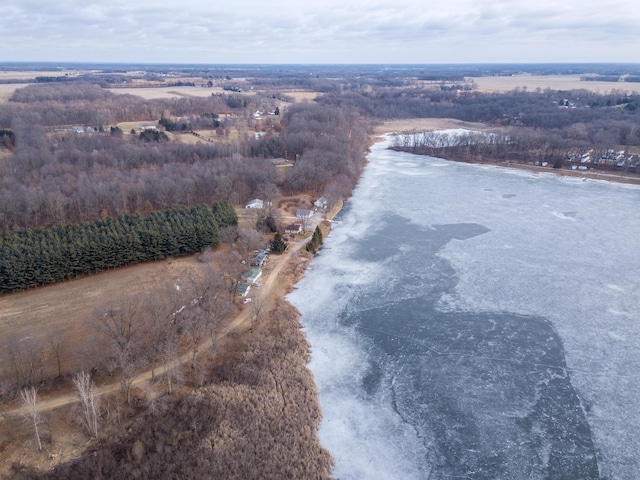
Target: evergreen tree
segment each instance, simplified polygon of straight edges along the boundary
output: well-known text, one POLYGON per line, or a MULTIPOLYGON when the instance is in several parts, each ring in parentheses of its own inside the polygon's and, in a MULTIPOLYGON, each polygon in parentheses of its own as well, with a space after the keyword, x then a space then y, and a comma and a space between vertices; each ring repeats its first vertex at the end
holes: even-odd
POLYGON ((287 246, 286 241, 285 243, 281 233, 280 232, 276 232, 273 240, 271 243, 271 250, 275 253, 282 253, 286 250, 287 246))
POLYGON ((323 242, 323 235, 318 225, 313 234, 311 240, 307 244, 305 248, 308 251, 315 254, 322 244, 323 242))
POLYGON ((237 226, 238 222, 238 218, 235 210, 233 206, 230 202, 224 201, 218 201, 213 203, 212 210, 216 221, 220 227, 231 226, 237 226))

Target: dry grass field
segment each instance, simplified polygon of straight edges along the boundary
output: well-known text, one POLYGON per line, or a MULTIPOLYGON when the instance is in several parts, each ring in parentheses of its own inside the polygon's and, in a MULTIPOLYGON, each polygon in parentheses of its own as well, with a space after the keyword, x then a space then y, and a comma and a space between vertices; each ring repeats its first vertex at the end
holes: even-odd
POLYGON ((294 98, 295 102, 298 103, 305 101, 314 101, 318 96, 323 95, 319 92, 307 91, 286 91, 282 93, 284 93, 288 96, 294 98))
POLYGON ((614 82, 580 81, 581 75, 535 75, 521 74, 523 75, 503 76, 469 77, 478 85, 478 89, 482 91, 495 92, 503 92, 525 87, 530 91, 534 91, 538 88, 543 89, 549 88, 555 90, 562 90, 583 89, 602 94, 615 90, 626 92, 640 93, 640 83, 614 82))
POLYGON ((458 129, 458 128, 481 131, 489 128, 486 124, 467 122, 461 120, 446 118, 414 118, 412 119, 389 120, 375 126, 374 131, 375 135, 382 135, 386 133, 406 133, 448 129, 458 129))
POLYGON ((217 87, 209 88, 189 86, 169 86, 167 87, 154 87, 112 88, 108 90, 115 94, 129 94, 138 96, 148 100, 163 98, 198 97, 208 97, 215 93, 223 93, 222 88, 217 87))
MULTIPOLYGON (((83 347, 88 345, 86 340, 91 335, 85 322, 91 318, 96 307, 100 305, 117 304, 118 300, 126 295, 133 295, 154 289, 167 284, 185 285, 190 276, 196 277, 204 265, 196 261, 195 256, 190 256, 126 267, 32 290, 0 296, 0 345, 6 346, 12 337, 19 338, 29 337, 46 345, 51 334, 62 334, 66 338, 62 358, 63 370, 67 372, 77 369, 84 355, 83 347)), ((8 349, 4 348, 0 350, 0 365, 8 369, 4 374, 11 374, 10 367, 11 363, 8 349)), ((44 374, 55 374, 55 362, 48 362, 49 370, 44 374)))
POLYGON ((59 77, 67 75, 74 76, 78 74, 76 71, 66 71, 62 70, 48 71, 28 71, 0 71, 0 80, 29 80, 34 79, 37 77, 59 77))
MULTIPOLYGON (((522 75, 503 76, 468 77, 476 82, 479 90, 490 92, 503 92, 523 87, 532 91, 538 88, 544 89, 548 88, 560 90, 583 89, 599 93, 606 93, 615 90, 632 93, 640 93, 640 83, 612 82, 585 82, 580 80, 580 75, 536 75, 520 74, 522 75)), ((139 96, 147 100, 163 98, 198 97, 207 97, 212 94, 225 93, 221 86, 210 87, 192 86, 168 86, 166 87, 140 87, 114 88, 109 91, 118 94, 129 94, 139 96)), ((0 80, 5 79, 27 80, 33 79, 37 76, 64 76, 66 72, 0 72, 0 80)), ((311 91, 287 91, 283 92, 294 99, 296 103, 315 100, 322 93, 311 91)), ((28 84, 0 84, 0 102, 7 100, 17 88, 22 88, 28 84)), ((252 91, 242 91, 243 95, 254 95, 252 91)), ((186 81, 190 79, 181 79, 186 81)))
POLYGON ((25 87, 30 84, 15 83, 17 84, 0 84, 0 103, 5 102, 10 98, 17 89, 25 87))

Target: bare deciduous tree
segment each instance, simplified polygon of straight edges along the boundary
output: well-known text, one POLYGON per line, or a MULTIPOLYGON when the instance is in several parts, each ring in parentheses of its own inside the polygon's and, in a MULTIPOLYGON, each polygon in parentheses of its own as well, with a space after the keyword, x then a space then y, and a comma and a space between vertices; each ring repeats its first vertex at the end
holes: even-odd
POLYGON ((55 358, 57 366, 57 375, 59 378, 62 374, 61 363, 62 356, 66 347, 67 340, 64 332, 58 330, 53 331, 49 331, 47 336, 49 345, 52 353, 55 358))
POLYGON ((195 298, 190 309, 192 313, 202 317, 202 325, 212 341, 212 349, 215 350, 219 338, 225 325, 226 320, 233 310, 232 299, 222 293, 226 290, 226 283, 224 275, 221 269, 211 266, 204 271, 204 274, 200 280, 191 279, 190 283, 191 287, 190 289, 195 298))
POLYGON ((258 295, 254 297, 250 305, 251 318, 251 322, 255 324, 259 324, 265 312, 266 308, 266 302, 262 295, 258 295))
POLYGON ((105 365, 111 371, 118 371, 122 390, 125 394, 127 403, 130 404, 130 392, 133 381, 137 375, 137 369, 143 358, 143 340, 144 336, 143 321, 140 311, 140 300, 136 297, 123 297, 120 301, 120 306, 116 308, 97 309, 92 322, 93 327, 107 340, 112 354, 106 358, 105 365))
POLYGON ((12 335, 9 340, 9 347, 10 359, 15 373, 17 386, 34 386, 38 380, 38 372, 40 372, 40 380, 42 380, 42 374, 43 362, 45 357, 42 343, 35 334, 28 334, 22 338, 12 335))
POLYGON ((33 426, 36 440, 37 440, 38 450, 42 452, 42 445, 40 435, 39 426, 42 422, 42 418, 39 412, 37 402, 37 390, 33 387, 22 389, 20 393, 24 417, 29 424, 33 426))
POLYGON ((164 364, 163 358, 167 341, 171 337, 175 337, 175 316, 185 303, 183 293, 172 286, 165 287, 148 293, 145 297, 143 303, 142 315, 144 318, 144 350, 150 363, 152 374, 152 380, 155 380, 155 372, 156 368, 160 363, 164 364))
POLYGON ((98 434, 98 426, 100 415, 99 398, 97 388, 91 379, 91 376, 85 371, 75 375, 73 382, 75 391, 81 402, 82 413, 81 418, 83 423, 91 437, 97 438, 98 434))
POLYGON ((163 347, 162 357, 165 375, 165 379, 167 386, 167 391, 170 396, 173 392, 173 388, 182 380, 182 373, 181 364, 179 360, 178 338, 173 328, 165 339, 163 347))

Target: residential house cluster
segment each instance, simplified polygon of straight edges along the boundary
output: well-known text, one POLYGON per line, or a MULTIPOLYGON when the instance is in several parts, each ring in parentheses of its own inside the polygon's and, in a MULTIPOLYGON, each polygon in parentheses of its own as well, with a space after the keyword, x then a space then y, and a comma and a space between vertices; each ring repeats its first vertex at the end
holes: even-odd
POLYGON ((605 150, 600 153, 596 153, 593 148, 586 151, 574 151, 566 155, 565 162, 570 164, 572 169, 587 170, 589 165, 614 167, 621 168, 636 168, 640 163, 640 156, 621 150, 617 151, 613 149, 609 149, 605 150))
POLYGON ((258 280, 262 274, 261 266, 262 268, 268 258, 269 252, 263 248, 262 250, 258 251, 255 257, 250 262, 251 267, 258 267, 256 268, 251 268, 242 273, 241 280, 236 287, 236 291, 241 297, 246 298, 248 295, 252 286, 259 286, 258 280))

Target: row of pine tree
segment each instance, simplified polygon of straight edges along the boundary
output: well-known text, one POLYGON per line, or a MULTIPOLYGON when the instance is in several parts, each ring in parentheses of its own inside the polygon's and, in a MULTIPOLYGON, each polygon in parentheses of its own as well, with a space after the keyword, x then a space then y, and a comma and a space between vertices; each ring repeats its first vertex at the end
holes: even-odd
POLYGON ((0 232, 0 292, 11 292, 56 282, 107 269, 170 257, 195 253, 208 246, 215 247, 219 242, 221 227, 238 224, 232 205, 218 201, 211 210, 207 205, 192 206, 153 212, 145 218, 140 215, 122 216, 104 219, 88 224, 73 224, 47 229, 27 229, 0 232))

